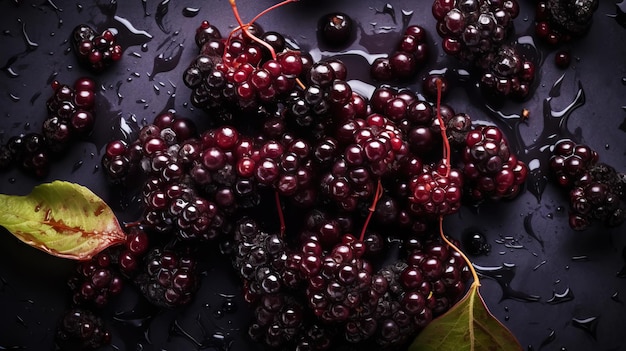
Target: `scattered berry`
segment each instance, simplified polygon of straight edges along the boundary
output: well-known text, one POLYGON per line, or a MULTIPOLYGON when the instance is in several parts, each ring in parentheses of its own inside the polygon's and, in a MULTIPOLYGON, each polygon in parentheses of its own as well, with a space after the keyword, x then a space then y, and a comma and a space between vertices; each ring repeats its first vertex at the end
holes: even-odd
POLYGON ((74 308, 66 311, 59 321, 55 336, 55 342, 60 349, 66 351, 72 351, 95 350, 110 343, 111 337, 109 331, 105 329, 103 320, 88 310, 74 308))
POLYGON ((73 30, 72 39, 73 39, 74 51, 80 63, 87 68, 96 73, 102 72, 108 67, 122 58, 123 49, 120 45, 116 43, 116 34, 110 30, 105 30, 100 34, 86 24, 80 24, 73 30))
POLYGON ((332 47, 344 47, 348 45, 354 36, 354 26, 353 21, 346 13, 331 13, 321 17, 318 26, 318 35, 322 42, 332 47))

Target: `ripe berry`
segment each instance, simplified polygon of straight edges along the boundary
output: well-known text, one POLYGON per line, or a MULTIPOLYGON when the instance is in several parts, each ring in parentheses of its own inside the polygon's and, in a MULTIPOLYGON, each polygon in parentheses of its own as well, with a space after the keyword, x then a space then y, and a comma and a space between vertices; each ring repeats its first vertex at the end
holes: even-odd
POLYGON ((333 47, 342 47, 348 45, 354 34, 353 32, 354 28, 353 21, 346 13, 331 13, 324 16, 322 16, 318 24, 318 35, 322 42, 333 47))
POLYGON ((94 350, 109 344, 111 340, 111 336, 109 331, 105 329, 102 318, 87 310, 75 308, 65 311, 59 322, 55 335, 55 341, 58 347, 63 350, 71 351, 94 350))
POLYGON ((194 294, 198 286, 198 280, 195 262, 193 258, 186 254, 165 250, 158 248, 154 248, 147 254, 142 272, 136 276, 135 281, 138 286, 145 297, 152 303, 159 306, 170 307, 177 307, 188 304, 194 296, 194 294))

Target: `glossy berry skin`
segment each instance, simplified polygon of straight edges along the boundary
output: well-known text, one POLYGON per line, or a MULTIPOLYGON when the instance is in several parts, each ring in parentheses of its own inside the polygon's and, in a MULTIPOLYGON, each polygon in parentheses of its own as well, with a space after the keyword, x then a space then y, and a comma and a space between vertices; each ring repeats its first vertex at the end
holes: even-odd
POLYGON ((152 303, 156 305, 170 308, 182 306, 190 303, 198 286, 198 280, 195 261, 192 257, 184 253, 175 252, 158 248, 154 248, 147 254, 142 272, 135 277, 135 282, 139 287, 144 296, 152 303))
POLYGON ((102 318, 87 309, 73 308, 64 312, 59 321, 55 336, 55 343, 60 349, 70 351, 95 350, 109 344, 111 340, 110 332, 105 327, 102 318))
POLYGON ((463 170, 470 196, 476 201, 488 199, 496 200, 504 198, 513 198, 518 194, 528 175, 528 167, 512 153, 504 136, 499 128, 492 126, 480 126, 467 135, 463 157, 464 165, 463 170))
POLYGON ((420 69, 428 59, 429 53, 425 29, 417 25, 410 25, 404 32, 394 51, 384 58, 378 58, 371 63, 370 70, 370 76, 375 80, 384 82, 397 81, 408 81, 414 78, 420 69))
POLYGON ((442 45, 444 52, 455 57, 464 62, 472 63, 487 57, 505 43, 507 39, 513 31, 513 19, 519 15, 519 5, 516 0, 494 2, 482 0, 475 0, 459 2, 453 2, 446 0, 434 0, 432 8, 433 14, 437 22, 437 32, 443 38, 442 45))
POLYGON ((353 20, 346 13, 329 13, 328 15, 322 16, 318 24, 318 36, 322 42, 334 48, 343 47, 349 44, 354 35, 354 27, 353 20))
POLYGON ((599 0, 585 0, 572 2, 564 1, 539 1, 536 6, 535 15, 535 33, 538 38, 544 42, 554 47, 585 35, 588 31, 592 24, 593 15, 598 8, 599 0))
POLYGON ((616 171, 613 167, 598 161, 599 157, 598 153, 587 145, 577 143, 569 139, 561 139, 555 143, 550 160, 550 169, 558 184, 563 188, 569 191, 569 201, 570 207, 569 224, 572 229, 579 231, 585 230, 594 222, 599 222, 606 226, 611 227, 619 225, 626 220, 626 211, 622 200, 626 189, 626 183, 624 175, 616 171))
POLYGON ((569 67, 571 62, 571 55, 569 51, 563 50, 559 50, 561 51, 556 52, 554 60, 556 66, 561 69, 565 69, 569 67))
POLYGON ((552 155, 550 159, 550 169, 555 177, 557 182, 561 187, 570 188, 575 185, 578 180, 593 166, 598 162, 599 156, 597 152, 587 145, 577 143, 569 139, 561 139, 554 144, 552 155))
POLYGON ((493 56, 481 63, 483 69, 483 73, 478 84, 486 97, 491 99, 510 98, 523 101, 531 96, 532 88, 535 79, 536 71, 535 64, 531 61, 526 59, 515 47, 506 45, 497 49, 493 56))
POLYGON ((122 58, 123 49, 120 45, 116 43, 116 34, 109 30, 106 30, 99 34, 86 24, 81 24, 74 28, 72 36, 74 50, 77 58, 81 64, 95 73, 99 73, 103 71, 108 67, 122 58))
POLYGON ((68 284, 73 293, 72 299, 75 305, 90 306, 95 306, 101 308, 105 307, 113 297, 121 293, 124 284, 122 278, 113 264, 113 259, 110 250, 105 250, 89 261, 81 262, 77 264, 74 276, 69 279, 68 284))
POLYGON ((410 200, 411 204, 411 210, 416 214, 432 218, 438 218, 438 217, 457 212, 460 207, 462 194, 463 180, 461 173, 457 170, 453 169, 448 172, 444 163, 431 166, 425 165, 421 174, 414 176, 409 183, 410 188, 412 192, 410 200))

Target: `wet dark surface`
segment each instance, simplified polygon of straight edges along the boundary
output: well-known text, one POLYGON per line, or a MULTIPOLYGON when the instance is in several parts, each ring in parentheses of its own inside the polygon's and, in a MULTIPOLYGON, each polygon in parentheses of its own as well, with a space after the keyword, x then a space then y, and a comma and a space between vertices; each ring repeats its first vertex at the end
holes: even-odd
MULTIPOLYGON (((626 32, 622 2, 601 1, 588 36, 563 46, 572 52, 572 66, 562 71, 554 65, 555 50, 533 42, 534 1, 520 0, 521 13, 515 21, 516 37, 540 63, 540 81, 531 99, 523 103, 506 102, 501 106, 486 106, 459 64, 442 53, 428 1, 303 1, 277 9, 258 22, 266 29, 286 34, 316 58, 337 55, 349 65, 349 77, 355 89, 374 83, 367 77, 368 59, 389 53, 404 23, 421 25, 428 31, 432 55, 420 75, 445 68, 453 88, 446 101, 458 112, 467 112, 473 120, 497 124, 506 132, 510 142, 532 170, 526 190, 513 201, 467 208, 446 219, 446 233, 460 240, 467 232, 481 233, 490 249, 471 257, 483 275, 481 292, 494 315, 510 328, 525 348, 536 350, 626 350, 626 277, 623 250, 626 245, 626 226, 609 229, 598 226, 576 233, 567 226, 567 198, 546 176, 547 147, 563 136, 588 144, 600 153, 600 159, 621 171, 626 171, 626 32), (343 11, 356 21, 358 29, 354 43, 340 52, 318 49, 316 23, 324 13, 343 11), (520 118, 523 108, 531 112, 527 120, 520 118)), ((52 167, 46 179, 39 180, 17 170, 0 172, 0 193, 25 194, 38 183, 61 179, 84 184, 108 202, 122 221, 137 218, 130 196, 112 191, 99 167, 103 147, 110 139, 127 137, 168 107, 200 123, 207 117, 188 104, 190 91, 182 83, 182 72, 197 52, 193 37, 196 28, 205 18, 226 33, 236 24, 227 1, 175 1, 127 0, 114 3, 107 1, 0 1, 0 141, 4 143, 11 136, 39 130, 46 113, 45 102, 52 92, 49 84, 55 79, 70 85, 77 77, 93 75, 79 66, 68 41, 71 30, 82 22, 96 29, 115 28, 125 49, 122 61, 98 76, 96 132, 86 141, 78 143, 52 167)), ((240 297, 240 287, 227 262, 215 254, 207 255, 201 290, 191 306, 180 310, 160 311, 144 304, 133 291, 126 291, 103 313, 113 334, 113 343, 106 350, 260 350, 246 338, 245 329, 251 312, 240 297)), ((0 349, 52 350, 56 320, 67 306, 70 294, 65 284, 74 263, 52 257, 23 244, 2 229, 0 237, 0 349)), ((249 19, 275 2, 239 0, 242 18, 249 19)), ((420 79, 404 85, 421 92, 420 79)))

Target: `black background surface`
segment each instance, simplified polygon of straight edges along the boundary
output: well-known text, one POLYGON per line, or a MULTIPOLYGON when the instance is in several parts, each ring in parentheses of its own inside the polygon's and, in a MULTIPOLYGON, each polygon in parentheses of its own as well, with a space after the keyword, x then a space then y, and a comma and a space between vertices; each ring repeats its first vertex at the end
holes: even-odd
MULTIPOLYGON (((459 239, 469 229, 483 231, 492 247, 488 256, 471 257, 476 265, 495 268, 507 263, 513 276, 508 288, 539 298, 535 303, 513 298, 495 279, 483 278, 481 292, 494 315, 512 330, 524 347, 545 350, 626 350, 626 280, 617 276, 625 263, 621 255, 626 243, 626 226, 610 229, 595 226, 583 232, 574 232, 567 225, 567 198, 550 182, 539 199, 533 192, 535 180, 545 174, 545 154, 537 150, 559 137, 572 135, 601 153, 601 160, 625 172, 626 102, 626 29, 615 20, 616 2, 601 0, 589 35, 563 47, 572 51, 573 63, 563 71, 554 66, 554 50, 539 44, 533 52, 539 53, 539 82, 532 97, 524 103, 507 103, 489 110, 470 83, 457 84, 446 101, 458 112, 466 112, 475 120, 501 125, 525 162, 530 163, 538 155, 539 167, 529 181, 528 190, 512 201, 464 209, 446 220, 446 234, 459 239), (561 129, 553 111, 562 111, 577 98, 581 105, 571 110, 561 129), (583 319, 597 317, 593 333, 577 327, 573 319, 583 319), (552 296, 569 291, 572 298, 559 303, 549 303, 552 296), (527 108, 531 116, 525 123, 514 117, 527 108), (512 118, 498 119, 498 113, 512 118)), ((108 1, 23 1, 19 6, 8 0, 0 0, 0 65, 9 64, 18 77, 0 71, 0 141, 5 142, 11 136, 39 130, 46 113, 45 100, 52 94, 51 79, 70 84, 78 77, 91 74, 79 66, 68 41, 72 28, 84 22, 99 30, 116 27, 125 50, 122 61, 96 77, 98 84, 96 129, 89 141, 77 143, 61 160, 55 163, 46 179, 38 180, 15 169, 0 173, 0 194, 26 194, 38 183, 61 179, 84 184, 108 202, 121 220, 133 220, 138 214, 129 195, 114 192, 98 167, 105 143, 124 136, 122 124, 135 128, 169 107, 201 124, 207 117, 189 106, 189 91, 182 82, 182 72, 197 53, 193 38, 196 27, 206 18, 225 34, 236 24, 227 1, 171 1, 164 16, 157 15, 158 1, 120 0, 116 12, 107 14, 108 1), (124 20, 151 36, 130 34, 124 20), (182 16, 185 7, 200 8, 196 17, 182 16), (159 63, 160 58, 171 58, 172 70, 157 72, 169 63, 159 63), (38 46, 28 50, 22 31, 38 46)), ((133 291, 127 291, 103 312, 113 335, 111 350, 160 350, 229 349, 234 351, 261 349, 247 339, 245 329, 251 313, 239 295, 240 287, 227 262, 215 253, 206 256, 206 269, 199 294, 191 306, 180 310, 156 311, 147 308, 133 291), (233 302, 235 311, 223 311, 223 302, 233 302), (188 336, 175 332, 177 324, 188 336), (191 340, 204 341, 200 348, 191 340)), ((67 305, 70 294, 65 284, 74 263, 54 257, 24 245, 4 230, 0 231, 0 348, 21 347, 30 350, 52 350, 55 323, 67 305)), ((430 9, 431 1, 390 1, 397 24, 388 13, 379 13, 386 1, 302 1, 276 10, 259 21, 265 29, 282 32, 305 48, 327 57, 338 52, 317 50, 316 23, 322 14, 341 10, 353 17, 358 25, 356 40, 346 50, 357 50, 355 54, 339 55, 349 66, 349 78, 374 84, 367 76, 367 55, 388 53, 400 36, 403 9, 414 11, 408 23, 422 25, 428 32, 432 53, 427 67, 421 70, 420 78, 430 70, 448 68, 450 72, 462 66, 442 53, 430 9)), ((516 37, 532 37, 535 1, 520 0, 521 13, 515 21, 516 37)), ((275 2, 267 0, 239 1, 240 11, 245 21, 275 2)), ((418 79, 405 85, 421 92, 418 79)))

